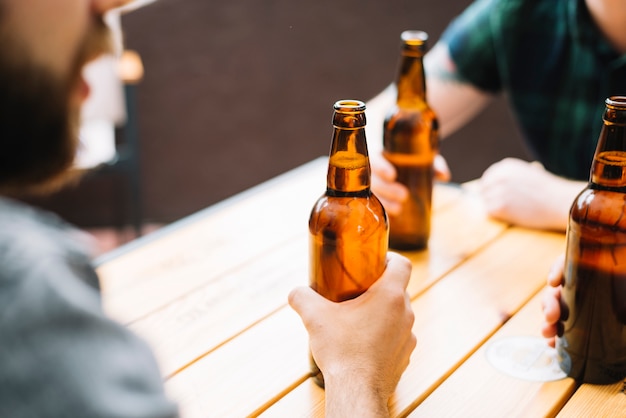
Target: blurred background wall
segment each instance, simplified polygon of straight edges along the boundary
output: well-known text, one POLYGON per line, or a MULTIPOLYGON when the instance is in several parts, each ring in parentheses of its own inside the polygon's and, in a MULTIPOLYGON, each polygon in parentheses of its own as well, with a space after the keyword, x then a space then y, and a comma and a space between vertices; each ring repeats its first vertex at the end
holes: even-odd
MULTIPOLYGON (((126 47, 137 51, 143 59, 145 74, 137 89, 137 110, 140 145, 142 208, 144 220, 151 222, 171 222, 313 159, 328 154, 332 130, 330 123, 333 102, 345 98, 367 100, 377 94, 395 78, 399 49, 399 33, 408 28, 428 31, 433 46, 449 21, 469 4, 470 0, 325 0, 307 1, 281 0, 215 2, 203 0, 159 0, 152 4, 122 17, 126 47)), ((499 99, 472 124, 442 143, 442 152, 451 166, 454 181, 460 182, 479 177, 489 164, 506 156, 527 157, 504 100, 499 99)), ((92 178, 52 199, 52 205, 68 219, 81 225, 107 224, 118 211, 121 201, 117 183, 92 178)))

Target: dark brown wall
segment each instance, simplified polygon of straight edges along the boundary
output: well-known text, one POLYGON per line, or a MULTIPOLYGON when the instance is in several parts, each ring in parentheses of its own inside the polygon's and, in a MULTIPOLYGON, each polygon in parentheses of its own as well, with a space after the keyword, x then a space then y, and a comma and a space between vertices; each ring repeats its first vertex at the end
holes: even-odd
MULTIPOLYGON (((139 51, 144 61, 145 78, 138 88, 138 101, 141 147, 143 202, 145 217, 151 221, 168 222, 184 216, 328 152, 331 132, 330 120, 333 102, 342 98, 370 99, 395 78, 400 32, 405 29, 420 29, 429 32, 432 46, 451 18, 462 11, 470 0, 441 0, 437 2, 422 0, 324 0, 308 1, 280 0, 215 2, 204 0, 159 0, 153 4, 123 17, 126 47, 139 51)), ((524 155, 504 102, 500 100, 470 126, 445 141, 442 148, 452 168, 455 182, 478 177, 489 163, 508 155, 524 155)))

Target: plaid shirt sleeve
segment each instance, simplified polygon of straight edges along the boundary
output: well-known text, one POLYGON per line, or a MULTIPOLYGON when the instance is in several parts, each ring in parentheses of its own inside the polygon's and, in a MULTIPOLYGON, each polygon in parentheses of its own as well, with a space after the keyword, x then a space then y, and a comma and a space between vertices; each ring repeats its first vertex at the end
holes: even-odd
POLYGON ((530 152, 552 173, 573 179, 587 180, 598 134, 602 123, 601 117, 606 97, 626 94, 626 54, 621 54, 613 48, 603 36, 590 15, 584 0, 477 0, 451 23, 442 36, 441 41, 446 44, 456 68, 455 78, 490 93, 505 92, 514 116, 530 152))
POLYGON ((498 0, 478 0, 473 3, 460 15, 454 19, 442 35, 441 40, 447 44, 451 56, 456 66, 457 76, 461 81, 467 82, 486 92, 496 93, 502 90, 502 82, 498 70, 495 40, 491 22, 491 14, 498 0))

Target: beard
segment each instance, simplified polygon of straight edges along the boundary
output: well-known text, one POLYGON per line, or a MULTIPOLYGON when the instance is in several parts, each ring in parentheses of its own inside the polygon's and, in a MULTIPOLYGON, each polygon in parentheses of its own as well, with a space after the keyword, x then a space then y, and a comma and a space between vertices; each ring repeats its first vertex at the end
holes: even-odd
POLYGON ((78 130, 81 107, 72 102, 72 93, 81 79, 82 69, 87 62, 103 53, 111 51, 111 38, 108 28, 102 19, 95 19, 78 49, 69 73, 63 78, 56 76, 48 69, 31 61, 26 55, 27 48, 21 47, 16 40, 7 36, 0 37, 0 193, 17 197, 50 193, 78 177, 79 171, 71 169, 78 146, 78 130))

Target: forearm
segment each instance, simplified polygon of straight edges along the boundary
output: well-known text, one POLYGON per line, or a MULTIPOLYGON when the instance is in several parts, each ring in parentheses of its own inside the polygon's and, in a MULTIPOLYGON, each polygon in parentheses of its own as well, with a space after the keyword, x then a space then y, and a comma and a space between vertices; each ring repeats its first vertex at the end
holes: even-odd
MULTIPOLYGON (((425 57, 425 66, 427 89, 427 101, 436 113, 440 128, 440 137, 444 138, 450 135, 470 121, 488 105, 494 96, 479 90, 473 86, 460 80, 448 52, 446 45, 438 43, 425 57)), ((382 151, 383 124, 385 117, 396 102, 397 90, 393 82, 375 97, 366 102, 366 115, 367 119, 366 132, 368 140, 368 148, 371 153, 382 151)))
POLYGON ((439 43, 425 56, 425 66, 427 89, 427 101, 436 113, 439 121, 441 138, 445 138, 455 132, 469 122, 489 104, 493 97, 491 94, 482 91, 470 84, 462 81, 458 75, 453 61, 449 55, 448 49, 445 44, 439 43))
POLYGON ((384 120, 387 114, 394 105, 396 101, 396 97, 397 93, 395 85, 392 83, 377 95, 366 103, 366 115, 367 121, 366 128, 366 133, 368 144, 368 149, 370 154, 381 152, 383 143, 383 126, 384 120))

